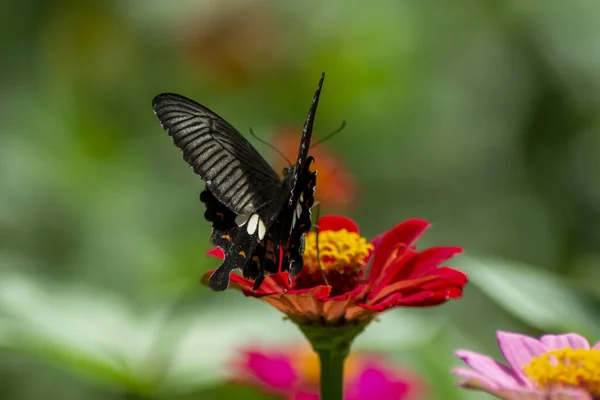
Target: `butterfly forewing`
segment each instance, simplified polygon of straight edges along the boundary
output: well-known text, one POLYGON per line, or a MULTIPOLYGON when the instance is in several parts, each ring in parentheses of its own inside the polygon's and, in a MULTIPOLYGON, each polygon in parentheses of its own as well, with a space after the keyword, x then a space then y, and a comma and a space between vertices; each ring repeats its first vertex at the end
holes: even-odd
POLYGON ((294 170, 294 178, 291 192, 289 196, 288 205, 293 207, 299 195, 300 190, 296 189, 299 174, 305 169, 304 165, 307 160, 315 117, 321 91, 324 79, 324 74, 322 74, 312 101, 303 129, 298 154, 297 161, 294 170))
POLYGON ((304 235, 310 231, 312 224, 310 210, 314 202, 314 193, 316 182, 316 172, 310 171, 310 166, 314 158, 308 156, 308 152, 317 108, 324 79, 324 73, 320 79, 309 110, 303 129, 299 147, 297 161, 295 166, 284 179, 292 182, 286 206, 282 213, 281 217, 283 232, 283 253, 282 270, 288 270, 291 276, 297 275, 303 268, 304 235))
POLYGON ((182 151, 184 159, 206 183, 209 189, 219 201, 237 214, 248 214, 265 207, 273 201, 272 192, 280 187, 279 177, 271 167, 239 132, 215 113, 195 102, 182 96, 167 93, 156 96, 153 102, 153 108, 163 127, 173 139, 176 146, 182 151))
POLYGON ((308 157, 301 170, 297 175, 296 187, 299 193, 295 202, 290 205, 288 204, 284 210, 286 218, 281 219, 287 223, 283 228, 290 234, 286 236, 283 255, 282 269, 289 270, 290 276, 295 276, 303 269, 304 235, 310 231, 312 226, 311 213, 311 209, 314 203, 314 194, 316 182, 316 171, 310 171, 310 165, 312 161, 312 157, 308 157))

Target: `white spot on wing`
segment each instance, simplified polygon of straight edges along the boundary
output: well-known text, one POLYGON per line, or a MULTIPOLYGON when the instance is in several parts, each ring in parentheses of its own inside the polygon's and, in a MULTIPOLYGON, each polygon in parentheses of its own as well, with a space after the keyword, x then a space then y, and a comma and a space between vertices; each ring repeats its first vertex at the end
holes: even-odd
POLYGON ((249 219, 247 227, 247 233, 251 235, 255 233, 257 229, 258 225, 258 223, 260 219, 258 214, 252 214, 249 219))
POLYGON ((301 192, 299 197, 299 201, 302 202, 304 201, 303 192, 301 192))
POLYGON ((293 213, 292 222, 290 228, 290 235, 296 223, 296 213, 293 213))
POLYGON ((265 236, 266 232, 266 226, 263 221, 259 219, 258 226, 258 239, 262 241, 265 236))
POLYGON ((300 218, 302 212, 302 208, 300 204, 298 203, 295 210, 296 212, 297 219, 298 218, 300 218))
POLYGON ((250 217, 250 215, 245 214, 241 214, 237 216, 236 215, 235 221, 239 228, 240 227, 242 226, 246 223, 250 217))

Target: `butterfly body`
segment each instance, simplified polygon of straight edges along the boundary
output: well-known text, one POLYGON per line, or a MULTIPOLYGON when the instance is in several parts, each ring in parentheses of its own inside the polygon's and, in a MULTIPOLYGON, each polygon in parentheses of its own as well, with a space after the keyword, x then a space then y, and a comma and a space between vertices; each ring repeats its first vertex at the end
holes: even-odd
POLYGON ((304 126, 296 164, 284 170, 284 176, 281 180, 278 175, 243 136, 223 119, 207 108, 180 95, 166 93, 156 96, 153 101, 153 108, 163 127, 183 153, 183 158, 205 182, 206 186, 200 197, 206 208, 204 216, 212 224, 211 243, 224 251, 225 259, 209 279, 209 287, 217 292, 228 288, 230 272, 239 268, 245 277, 254 281, 255 290, 260 286, 266 274, 287 270, 292 277, 301 271, 304 237, 312 226, 310 210, 314 202, 314 191, 316 183, 316 171, 309 170, 313 159, 308 154, 313 124, 324 75, 322 75, 304 126))

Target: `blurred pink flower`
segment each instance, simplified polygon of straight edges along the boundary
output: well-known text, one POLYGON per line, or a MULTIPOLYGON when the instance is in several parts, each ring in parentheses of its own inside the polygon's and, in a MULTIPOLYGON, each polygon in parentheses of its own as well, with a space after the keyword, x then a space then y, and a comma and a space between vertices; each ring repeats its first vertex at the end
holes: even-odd
POLYGON ((485 355, 466 350, 458 350, 455 354, 471 368, 456 368, 452 372, 463 378, 458 384, 464 387, 487 392, 501 399, 514 400, 541 400, 545 399, 560 400, 591 400, 600 398, 600 341, 591 347, 587 340, 578 334, 572 333, 560 335, 544 335, 539 340, 525 335, 499 331, 497 335, 499 346, 509 366, 504 365, 485 355))
MULTIPOLYGON (((279 396, 288 400, 319 400, 319 361, 317 355, 309 349, 304 347, 284 350, 266 350, 255 348, 244 350, 234 364, 235 382, 253 385, 268 394, 279 396)), ((387 364, 380 358, 373 355, 358 355, 352 354, 346 359, 344 376, 345 388, 345 400, 364 400, 368 399, 389 400, 424 400, 424 384, 415 374, 387 364)))

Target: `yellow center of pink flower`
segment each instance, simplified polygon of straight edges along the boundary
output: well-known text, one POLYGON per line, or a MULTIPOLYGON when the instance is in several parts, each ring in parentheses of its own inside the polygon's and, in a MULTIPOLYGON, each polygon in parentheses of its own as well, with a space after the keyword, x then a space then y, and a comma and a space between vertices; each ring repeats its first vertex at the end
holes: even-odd
POLYGON ((309 232, 305 237, 304 268, 295 281, 294 285, 296 289, 308 288, 324 284, 332 286, 331 296, 339 295, 355 288, 362 278, 365 262, 374 246, 356 232, 351 232, 344 229, 337 231, 329 231, 309 232))
POLYGON ((574 387, 583 388, 593 395, 596 396, 600 395, 600 350, 593 349, 589 350, 583 349, 573 349, 568 348, 560 350, 554 350, 532 359, 529 365, 524 367, 524 372, 542 388, 552 388, 574 387))
MULTIPOLYGON (((320 363, 317 354, 311 350, 301 351, 294 355, 294 360, 301 378, 306 383, 317 386, 320 380, 320 363)), ((357 357, 351 353, 345 360, 344 369, 344 377, 346 381, 352 379, 356 374, 358 367, 358 362, 357 357)))

